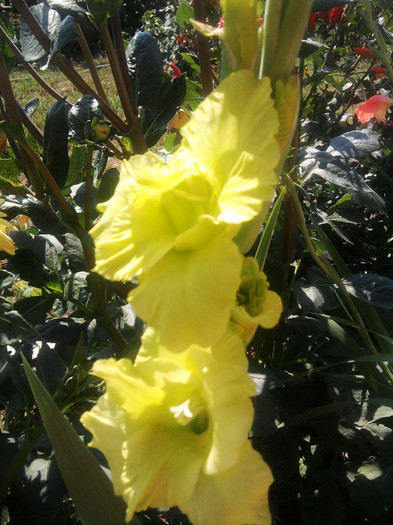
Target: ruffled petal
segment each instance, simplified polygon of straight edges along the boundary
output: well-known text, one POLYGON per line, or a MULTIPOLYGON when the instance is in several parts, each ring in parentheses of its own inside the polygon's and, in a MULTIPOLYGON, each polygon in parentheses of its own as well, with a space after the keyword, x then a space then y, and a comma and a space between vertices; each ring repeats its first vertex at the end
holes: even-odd
POLYGON ((252 449, 250 443, 245 443, 240 451, 238 462, 230 468, 213 476, 204 475, 200 477, 192 498, 183 505, 182 510, 186 512, 193 525, 240 525, 245 523, 263 525, 270 525, 271 521, 268 502, 268 489, 273 480, 270 469, 257 452, 252 449))
POLYGON ((209 346, 217 342, 225 331, 236 296, 237 289, 240 283, 240 273, 242 258, 236 245, 226 236, 225 232, 196 250, 190 251, 182 251, 172 250, 141 277, 139 286, 130 292, 129 299, 138 316, 158 331, 163 345, 174 351, 181 351, 193 343, 203 346, 209 346))

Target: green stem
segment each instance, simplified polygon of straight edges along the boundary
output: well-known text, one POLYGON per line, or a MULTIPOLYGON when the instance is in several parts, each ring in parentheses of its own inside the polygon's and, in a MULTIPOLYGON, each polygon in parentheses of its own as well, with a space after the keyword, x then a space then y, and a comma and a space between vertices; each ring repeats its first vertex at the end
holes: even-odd
MULTIPOLYGON (((294 206, 289 194, 285 200, 284 215, 284 221, 283 244, 281 260, 283 264, 284 270, 283 282, 286 283, 289 276, 290 267, 294 245, 296 216, 294 206)), ((296 184, 298 181, 298 175, 296 167, 296 161, 298 153, 298 130, 296 129, 293 139, 292 138, 293 155, 286 160, 287 168, 285 171, 291 173, 291 178, 296 184)))
POLYGON ((114 325, 109 316, 107 310, 107 293, 105 280, 99 275, 93 272, 89 275, 88 279, 93 298, 95 310, 95 317, 98 323, 104 328, 115 345, 114 353, 116 357, 122 357, 128 348, 128 343, 114 325))
POLYGON ((283 0, 267 0, 264 15, 264 23, 263 44, 259 78, 266 77, 273 59, 279 37, 281 18, 283 6, 283 0))

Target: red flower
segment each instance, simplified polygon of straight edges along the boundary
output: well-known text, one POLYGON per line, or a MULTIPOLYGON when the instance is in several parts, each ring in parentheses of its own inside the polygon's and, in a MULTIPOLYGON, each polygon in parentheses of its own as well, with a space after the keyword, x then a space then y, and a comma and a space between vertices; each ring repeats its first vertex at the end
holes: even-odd
POLYGON ((376 72, 376 78, 386 77, 387 76, 386 72, 386 68, 374 66, 374 67, 371 68, 371 72, 372 70, 375 74, 376 72))
POLYGON ((169 63, 169 67, 171 68, 173 73, 172 78, 173 79, 180 77, 182 73, 181 72, 179 68, 173 63, 169 63))
POLYGON ((310 16, 308 28, 309 33, 310 32, 312 32, 314 28, 319 17, 319 15, 316 11, 314 14, 313 12, 310 16))
POLYGON ((360 55, 365 56, 372 58, 373 58, 372 51, 368 48, 356 48, 356 47, 352 49, 356 52, 356 53, 360 55))
POLYGON ((378 123, 386 123, 386 113, 389 107, 393 105, 393 99, 389 97, 381 95, 375 95, 359 106, 355 111, 357 116, 361 122, 363 124, 367 122, 372 118, 376 118, 378 123))
POLYGON ((340 22, 343 15, 344 9, 343 7, 335 7, 337 8, 332 8, 329 12, 329 21, 331 25, 335 25, 339 23, 340 22))
POLYGON ((325 20, 329 20, 330 24, 333 25, 337 24, 341 19, 344 11, 344 7, 337 7, 330 10, 331 11, 315 12, 310 15, 308 30, 310 33, 314 28, 318 19, 325 20))

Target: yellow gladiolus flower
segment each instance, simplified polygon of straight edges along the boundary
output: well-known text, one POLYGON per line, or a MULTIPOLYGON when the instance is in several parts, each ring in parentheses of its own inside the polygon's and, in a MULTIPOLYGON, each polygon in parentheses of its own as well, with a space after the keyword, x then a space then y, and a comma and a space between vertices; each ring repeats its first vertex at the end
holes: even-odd
POLYGON ((269 468, 247 440, 253 412, 250 396, 255 395, 255 388, 247 373, 247 364, 241 339, 227 331, 219 344, 212 348, 204 348, 193 345, 183 352, 173 353, 157 343, 157 333, 149 329, 143 339, 143 345, 134 366, 129 359, 96 361, 92 372, 106 381, 106 392, 91 411, 83 414, 81 421, 93 435, 92 445, 104 453, 111 469, 115 493, 123 497, 127 505, 126 521, 130 520, 134 512, 150 507, 164 507, 179 506, 195 525, 240 525, 244 523, 262 523, 268 512, 266 503, 263 499, 272 480, 269 468))
POLYGON ((237 295, 237 304, 232 308, 231 322, 234 329, 246 344, 252 339, 258 325, 264 328, 273 328, 279 321, 282 311, 282 302, 280 296, 276 293, 268 289, 269 284, 264 273, 260 271, 256 260, 252 257, 248 257, 244 259, 242 271, 241 283, 237 295))
MULTIPOLYGON (((7 234, 7 230, 17 230, 13 225, 3 218, 7 215, 1 212, 0 212, 0 250, 4 250, 6 252, 11 255, 15 255, 15 246, 13 241, 7 234)), ((4 200, 5 199, 0 199, 0 206, 4 200)))
POLYGON ((275 168, 279 160, 279 147, 274 137, 278 130, 278 118, 275 110, 268 79, 256 80, 251 72, 243 70, 232 74, 220 84, 219 88, 200 104, 187 125, 182 128, 183 143, 166 165, 158 156, 151 153, 134 157, 123 164, 119 183, 112 198, 99 208, 104 212, 102 218, 91 231, 96 247, 96 271, 108 279, 125 280, 137 275, 140 284, 129 296, 137 314, 152 327, 159 331, 162 343, 174 350, 182 350, 192 343, 207 346, 218 341, 226 328, 240 281, 241 258, 238 248, 233 240, 241 225, 259 214, 273 197, 277 179, 275 168))

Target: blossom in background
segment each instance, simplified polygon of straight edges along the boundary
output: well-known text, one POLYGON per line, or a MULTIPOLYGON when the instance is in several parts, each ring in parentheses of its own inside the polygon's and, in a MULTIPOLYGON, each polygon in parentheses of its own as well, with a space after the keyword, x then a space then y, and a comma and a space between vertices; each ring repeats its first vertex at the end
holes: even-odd
POLYGON ((357 54, 371 58, 373 58, 373 56, 372 51, 368 48, 358 48, 354 47, 353 49, 357 54))
POLYGON ((336 7, 328 11, 320 12, 313 12, 310 16, 308 28, 309 32, 313 31, 318 20, 328 20, 331 25, 335 25, 340 22, 344 12, 344 7, 336 7))
POLYGON ((335 25, 339 23, 341 21, 344 11, 344 7, 334 7, 336 8, 332 8, 329 12, 329 16, 328 18, 331 25, 335 25))
POLYGON ((252 448, 248 438, 253 412, 250 396, 255 395, 255 387, 247 372, 247 362, 242 341, 228 330, 216 346, 206 349, 193 344, 183 352, 174 354, 158 343, 156 333, 149 329, 143 337, 143 343, 134 366, 128 358, 117 361, 113 359, 96 361, 92 372, 106 381, 106 392, 91 411, 83 414, 81 421, 93 435, 92 445, 104 453, 110 466, 115 493, 123 497, 127 505, 126 521, 130 520, 135 512, 151 507, 179 506, 187 514, 194 525, 240 525, 244 523, 263 523, 268 520, 267 490, 272 480, 269 468, 252 448))
MULTIPOLYGON (((7 234, 7 230, 17 230, 13 225, 3 218, 7 215, 1 212, 0 213, 0 249, 6 252, 11 255, 15 255, 15 246, 13 241, 7 234)), ((5 199, 0 199, 0 206, 3 201, 5 199)))
POLYGON ((152 153, 134 157, 123 163, 119 182, 112 199, 100 206, 103 216, 91 232, 96 246, 96 272, 111 280, 127 280, 136 275, 140 285, 130 293, 129 298, 137 314, 151 326, 159 331, 162 342, 173 350, 181 350, 194 343, 206 346, 218 341, 227 326, 240 282, 242 257, 237 246, 232 240, 243 223, 250 221, 272 200, 277 182, 276 167, 280 158, 279 147, 275 138, 278 130, 278 118, 272 98, 269 79, 256 80, 251 71, 241 70, 227 77, 216 90, 201 103, 181 131, 183 138, 181 146, 166 164, 157 156, 152 153))
POLYGON ((237 295, 237 301, 232 310, 231 321, 233 327, 246 344, 252 339, 258 325, 268 329, 273 328, 279 321, 282 311, 282 302, 280 296, 269 289, 269 284, 264 273, 260 271, 256 259, 252 257, 248 257, 244 259, 242 270, 241 283, 237 295))
POLYGON ((169 62, 169 66, 172 70, 172 79, 179 78, 181 75, 182 74, 178 66, 171 62, 170 64, 169 62))
POLYGON ((389 97, 381 95, 375 95, 359 106, 355 111, 356 115, 359 119, 362 124, 368 122, 372 118, 376 118, 378 123, 386 123, 386 113, 389 107, 393 105, 393 99, 389 97))
POLYGON ((376 74, 376 78, 379 78, 388 76, 386 70, 387 69, 383 67, 379 67, 375 66, 371 68, 371 72, 372 71, 376 74))

